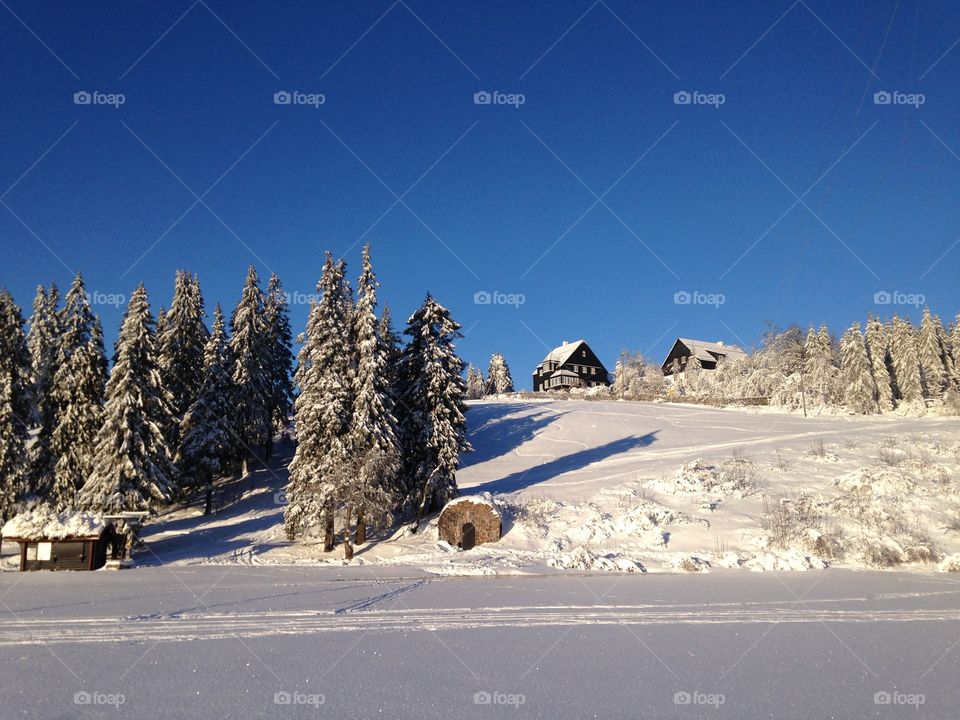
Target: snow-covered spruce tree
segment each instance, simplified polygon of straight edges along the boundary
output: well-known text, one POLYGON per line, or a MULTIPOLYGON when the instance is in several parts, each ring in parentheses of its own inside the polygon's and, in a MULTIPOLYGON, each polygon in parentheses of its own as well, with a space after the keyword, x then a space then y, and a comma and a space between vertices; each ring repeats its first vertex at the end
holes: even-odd
POLYGON ((934 319, 930 312, 929 307, 924 307, 918 338, 918 356, 921 373, 921 380, 924 397, 936 399, 940 399, 947 387, 948 381, 947 369, 945 357, 947 353, 942 343, 943 330, 938 319, 934 319))
POLYGON ((204 321, 205 314, 204 305, 198 279, 190 273, 182 270, 176 273, 174 292, 170 308, 157 332, 158 366, 163 386, 169 395, 172 412, 172 421, 168 429, 167 436, 172 447, 176 447, 180 441, 179 432, 182 419, 199 394, 204 372, 204 351, 210 335, 204 321))
POLYGON ((205 492, 204 515, 211 514, 213 483, 216 476, 226 470, 236 452, 236 444, 230 422, 233 415, 233 386, 231 378, 232 359, 222 311, 218 303, 214 311, 213 328, 204 351, 203 378, 197 398, 187 411, 180 425, 180 444, 177 456, 183 486, 189 488, 203 488, 205 492))
POLYGON ((820 405, 829 405, 835 398, 837 369, 834 362, 832 342, 828 329, 823 324, 816 333, 811 325, 804 346, 804 368, 806 391, 813 404, 820 405))
POLYGON ((892 322, 892 332, 890 338, 890 351, 898 396, 899 404, 910 406, 922 407, 922 390, 920 366, 917 349, 916 332, 909 320, 902 319, 895 315, 892 322))
POLYGON ((231 323, 231 352, 233 359, 232 379, 235 389, 235 408, 233 425, 236 432, 242 458, 244 475, 248 475, 250 454, 255 446, 265 446, 271 433, 270 411, 272 391, 270 373, 271 350, 268 331, 264 315, 264 301, 256 269, 250 265, 241 297, 234 311, 231 323))
POLYGON ((482 370, 471 365, 467 368, 466 389, 466 399, 482 399, 486 393, 486 382, 483 376, 482 370))
MULTIPOLYGON (((279 277, 272 273, 268 283, 265 299, 264 317, 266 322, 270 352, 270 364, 269 369, 271 388, 270 413, 273 431, 284 432, 288 426, 293 397, 292 373, 293 357, 291 350, 291 340, 292 336, 289 317, 287 296, 282 287, 279 277)), ((268 458, 272 450, 272 432, 268 440, 268 458)))
POLYGON ((841 383, 844 393, 844 402, 848 409, 859 414, 868 414, 877 412, 878 408, 876 399, 877 391, 864 339, 861 332, 859 323, 854 323, 843 335, 840 343, 841 353, 841 383))
POLYGON ((157 366, 153 317, 150 311, 147 293, 142 283, 131 295, 117 344, 118 358, 107 383, 103 425, 98 433, 92 472, 80 492, 79 505, 97 512, 108 513, 139 510, 152 510, 169 501, 176 483, 176 470, 171 459, 170 449, 163 431, 171 415, 157 366))
POLYGON ((27 338, 28 347, 31 355, 32 379, 32 389, 37 417, 31 419, 31 424, 54 426, 56 411, 51 392, 61 333, 59 309, 59 292, 55 284, 52 284, 49 293, 43 285, 38 285, 33 303, 27 338))
MULTIPOLYGON (((345 510, 346 518, 356 515, 356 544, 365 542, 367 524, 380 527, 389 521, 397 504, 395 476, 399 468, 399 446, 396 431, 396 420, 393 414, 393 400, 387 373, 389 348, 379 331, 376 313, 378 283, 372 268, 369 243, 362 252, 362 271, 357 283, 357 299, 353 314, 353 336, 355 340, 357 362, 353 380, 353 403, 347 444, 355 466, 354 480, 351 484, 345 510)), ((344 544, 348 557, 352 554, 348 539, 344 544)), ((348 524, 343 537, 348 538, 350 529, 348 524)))
MULTIPOLYGON (((85 345, 92 334, 96 319, 92 311, 82 275, 77 273, 66 295, 64 307, 57 312, 56 327, 60 334, 58 339, 54 373, 37 437, 30 450, 29 457, 30 471, 29 475, 32 492, 39 497, 45 497, 50 494, 54 479, 54 473, 58 458, 54 453, 53 436, 59 422, 64 400, 59 399, 60 390, 57 385, 58 370, 67 364, 74 352, 85 345)), ((52 292, 48 294, 48 303, 52 297, 56 303, 59 294, 52 292)), ((65 376, 61 374, 61 380, 65 380, 65 376)))
POLYGON ((349 492, 352 466, 346 441, 352 405, 352 350, 347 324, 349 313, 343 291, 342 265, 335 263, 328 252, 322 275, 317 287, 321 299, 312 305, 302 343, 294 378, 299 391, 294 404, 294 412, 297 447, 289 469, 284 527, 287 537, 292 540, 322 525, 325 535, 324 548, 327 553, 334 548, 334 515, 349 492))
POLYGON ((31 389, 31 358, 24 333, 24 320, 21 311, 7 290, 0 290, 0 520, 4 521, 16 513, 16 504, 28 493, 26 442, 30 417, 33 413, 31 389))
POLYGON ((957 388, 960 388, 960 314, 959 312, 951 326, 949 337, 949 345, 951 358, 954 371, 954 383, 957 388))
POLYGON ((52 447, 56 460, 52 487, 47 499, 48 504, 58 511, 76 507, 80 490, 93 470, 97 436, 103 423, 103 404, 107 370, 102 330, 99 319, 94 316, 88 332, 82 309, 73 307, 73 319, 67 319, 64 345, 76 347, 58 367, 54 379, 54 387, 61 410, 52 440, 52 447))
POLYGON ((875 401, 880 412, 892 410, 893 406, 893 391, 888 362, 888 340, 885 328, 878 318, 872 315, 868 317, 865 338, 868 354, 876 389, 875 401))
POLYGON ((937 335, 939 344, 942 349, 942 358, 945 369, 945 385, 948 391, 951 387, 957 387, 960 383, 960 379, 957 374, 957 367, 954 362, 952 345, 950 336, 941 320, 939 315, 935 314, 933 316, 935 331, 937 335))
POLYGON ((705 381, 703 369, 701 362, 697 357, 692 355, 687 358, 683 371, 683 385, 685 393, 691 397, 700 397, 704 394, 705 388, 705 381))
POLYGON ((461 452, 472 450, 465 436, 465 382, 462 376, 464 364, 456 353, 454 342, 459 336, 460 325, 450 317, 449 311, 428 294, 424 303, 409 319, 405 334, 410 337, 401 361, 401 382, 409 388, 405 401, 404 425, 401 430, 401 439, 406 465, 408 500, 417 506, 415 529, 424 512, 442 505, 458 494, 455 475, 461 452))
POLYGON ((488 367, 487 380, 487 390, 488 394, 500 394, 514 392, 513 383, 509 368, 503 355, 499 353, 494 353, 490 360, 488 367))
MULTIPOLYGON (((387 362, 385 372, 390 390, 395 406, 397 397, 402 394, 398 385, 398 367, 401 355, 401 340, 392 323, 392 313, 388 304, 384 303, 378 325, 378 330, 385 346, 387 362)), ((397 416, 395 407, 395 418, 397 416)))

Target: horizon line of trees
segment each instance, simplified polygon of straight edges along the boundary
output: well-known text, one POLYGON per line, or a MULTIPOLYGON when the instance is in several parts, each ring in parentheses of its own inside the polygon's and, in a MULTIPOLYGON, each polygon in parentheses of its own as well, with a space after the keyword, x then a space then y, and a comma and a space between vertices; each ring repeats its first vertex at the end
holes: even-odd
POLYGON ((696 357, 673 367, 674 383, 668 382, 659 365, 648 362, 640 353, 623 352, 615 367, 615 380, 609 392, 617 397, 670 397, 672 393, 719 403, 761 398, 768 399, 771 404, 796 409, 842 407, 860 415, 899 410, 918 412, 930 405, 939 405, 960 414, 960 313, 948 330, 938 316, 925 307, 919 327, 895 314, 885 323, 871 313, 864 326, 855 321, 838 340, 824 324, 805 332, 796 324, 784 330, 771 326, 765 332, 759 347, 742 358, 722 358, 714 371, 705 371, 696 357))
POLYGON ((403 515, 421 516, 456 495, 459 453, 471 449, 465 435, 463 363, 454 350, 460 327, 431 295, 407 321, 405 346, 392 328, 389 307, 377 316, 376 281, 367 245, 355 300, 342 261, 334 262, 329 252, 311 309, 295 371, 287 299, 277 275, 271 275, 265 292, 252 265, 228 324, 218 304, 209 331, 198 277, 178 270, 171 305, 154 319, 143 284, 129 296, 109 371, 100 319, 93 313, 81 274, 76 276, 62 305, 57 286, 38 287, 28 326, 8 290, 0 290, 0 520, 39 503, 56 511, 81 508, 103 513, 157 509, 202 491, 205 514, 210 514, 214 479, 236 473, 247 475, 251 460, 269 460, 275 434, 287 434, 292 411, 298 444, 290 469, 284 525, 291 540, 321 528, 328 551, 334 547, 334 519, 341 518, 346 555, 351 557, 350 531, 363 543, 367 526, 380 527, 403 515))

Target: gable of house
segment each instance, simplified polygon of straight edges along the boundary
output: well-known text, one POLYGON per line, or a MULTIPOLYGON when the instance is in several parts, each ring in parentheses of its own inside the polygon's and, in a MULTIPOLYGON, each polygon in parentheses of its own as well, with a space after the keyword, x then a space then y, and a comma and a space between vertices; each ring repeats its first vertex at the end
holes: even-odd
POLYGON ((746 353, 739 347, 721 342, 704 341, 687 338, 678 338, 661 366, 664 374, 672 374, 672 367, 675 360, 682 369, 689 357, 696 357, 704 369, 715 369, 718 361, 722 358, 727 358, 733 360, 745 357, 746 353))

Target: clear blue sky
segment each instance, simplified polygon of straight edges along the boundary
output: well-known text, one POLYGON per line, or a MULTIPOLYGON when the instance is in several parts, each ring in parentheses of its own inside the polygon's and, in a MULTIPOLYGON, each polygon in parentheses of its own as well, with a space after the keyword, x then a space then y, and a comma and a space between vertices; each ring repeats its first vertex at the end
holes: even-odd
MULTIPOLYGON (((0 281, 28 311, 35 284, 55 281, 64 289, 78 268, 99 296, 126 295, 143 280, 155 307, 169 303, 175 268, 198 272, 208 305, 233 306, 250 261, 265 275, 276 270, 291 293, 313 293, 325 248, 345 256, 355 277, 362 241, 372 240, 377 273, 399 325, 429 291, 450 308, 467 333, 459 348, 466 360, 484 365, 495 350, 505 353, 519 387, 530 387, 530 372, 549 347, 584 336, 611 368, 621 348, 638 349, 659 360, 677 335, 754 344, 766 322, 827 323, 836 332, 870 312, 919 314, 914 307, 873 304, 878 290, 920 293, 946 319, 959 311, 960 219, 960 7, 954 2, 624 2, 474 3, 426 0, 351 2, 2 2, 0 17, 3 111, 0 115, 0 281), (523 105, 474 104, 474 92, 493 90, 524 95, 523 105), (322 106, 273 104, 280 90, 324 94, 322 106), (73 103, 78 91, 124 94, 122 106, 73 103), (522 306, 474 303, 478 291, 523 294, 522 306), (878 91, 924 94, 923 105, 874 103, 878 91), (674 303, 677 291, 724 295, 720 306, 674 303), (723 95, 723 105, 674 103, 680 91, 723 95)), ((110 343, 123 308, 99 305, 110 343)), ((296 332, 305 324, 306 305, 291 308, 296 332)))

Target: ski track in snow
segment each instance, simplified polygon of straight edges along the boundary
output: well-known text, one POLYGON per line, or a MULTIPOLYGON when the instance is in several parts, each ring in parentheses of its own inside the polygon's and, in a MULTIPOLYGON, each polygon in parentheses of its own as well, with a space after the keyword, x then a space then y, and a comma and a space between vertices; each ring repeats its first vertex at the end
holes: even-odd
POLYGON ((253 638, 288 635, 307 635, 334 632, 376 631, 442 631, 484 628, 609 625, 727 625, 824 623, 960 622, 960 612, 918 609, 809 609, 805 600, 781 603, 788 607, 726 608, 714 606, 655 607, 589 606, 476 607, 351 611, 285 611, 219 614, 188 614, 160 619, 75 619, 23 620, 5 625, 0 630, 0 646, 126 642, 178 642, 224 639, 236 637, 253 638))

